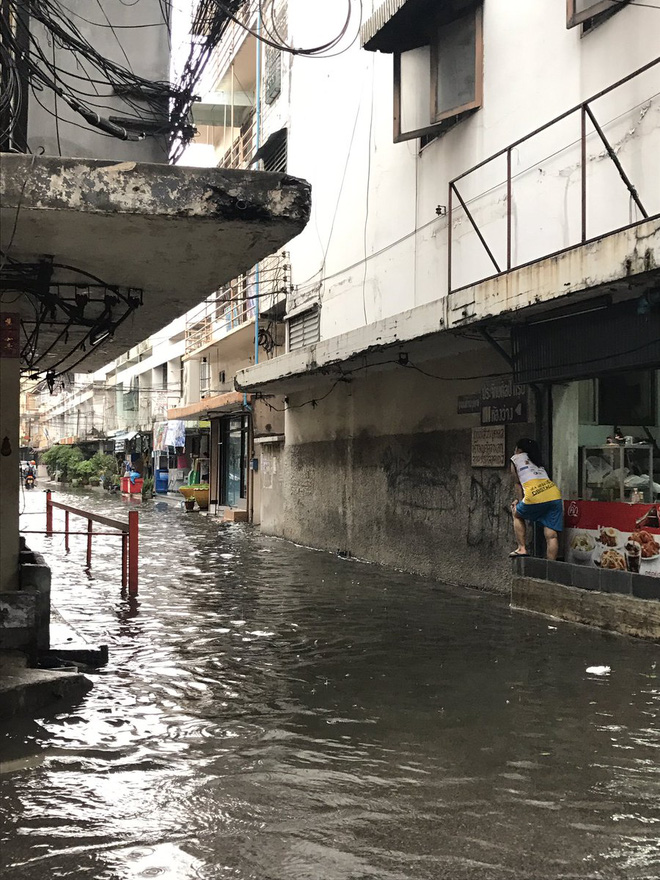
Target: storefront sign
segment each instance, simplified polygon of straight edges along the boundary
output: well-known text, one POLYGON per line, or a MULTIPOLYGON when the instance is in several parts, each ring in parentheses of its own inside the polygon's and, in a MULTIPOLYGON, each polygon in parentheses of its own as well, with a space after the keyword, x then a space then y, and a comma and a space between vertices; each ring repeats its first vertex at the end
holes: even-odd
POLYGON ((457 403, 457 413, 458 415, 479 413, 481 409, 481 398, 479 394, 462 395, 458 396, 457 403))
POLYGON ((122 453, 125 451, 125 447, 126 443, 125 439, 119 439, 114 441, 114 449, 115 453, 122 453))
POLYGON ((588 567, 631 572, 649 576, 660 577, 660 512, 657 505, 575 500, 564 501, 565 527, 563 535, 564 545, 564 557, 567 562, 588 567))
POLYGON ((494 426, 490 427, 472 428, 471 463, 472 467, 501 468, 505 466, 506 451, 505 446, 505 426, 494 426))
POLYGON ((486 382, 482 385, 481 394, 481 425, 501 425, 515 423, 524 423, 528 421, 528 390, 526 385, 513 383, 513 379, 509 377, 486 382))
POLYGON ((12 313, 0 313, 0 358, 16 358, 20 357, 20 322, 19 315, 12 313))

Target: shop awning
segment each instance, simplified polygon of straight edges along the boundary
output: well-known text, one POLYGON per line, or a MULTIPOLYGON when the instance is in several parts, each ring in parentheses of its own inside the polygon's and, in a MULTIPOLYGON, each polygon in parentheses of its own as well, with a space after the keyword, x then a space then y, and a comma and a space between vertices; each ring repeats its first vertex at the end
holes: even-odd
MULTIPOLYGON (((173 408, 168 410, 168 419, 181 419, 185 420, 216 412, 222 412, 228 410, 232 410, 244 403, 245 395, 241 392, 227 392, 227 393, 205 398, 198 402, 181 407, 173 408)), ((253 396, 247 395, 247 403, 251 402, 253 396)))

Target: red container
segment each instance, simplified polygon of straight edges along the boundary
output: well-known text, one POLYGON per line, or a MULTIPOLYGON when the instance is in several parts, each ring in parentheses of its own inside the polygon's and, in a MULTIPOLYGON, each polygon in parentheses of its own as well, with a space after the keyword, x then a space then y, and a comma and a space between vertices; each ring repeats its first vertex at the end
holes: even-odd
POLYGON ((124 494, 141 494, 144 481, 142 478, 136 478, 134 483, 131 483, 130 478, 127 476, 121 478, 120 484, 121 492, 124 494))

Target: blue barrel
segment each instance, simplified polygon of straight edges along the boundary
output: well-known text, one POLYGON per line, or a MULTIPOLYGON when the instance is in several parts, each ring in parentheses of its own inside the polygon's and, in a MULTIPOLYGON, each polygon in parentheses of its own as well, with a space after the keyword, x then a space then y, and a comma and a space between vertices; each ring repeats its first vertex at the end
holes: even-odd
POLYGON ((155 471, 155 489, 156 493, 164 494, 168 492, 169 473, 169 469, 160 469, 155 471))

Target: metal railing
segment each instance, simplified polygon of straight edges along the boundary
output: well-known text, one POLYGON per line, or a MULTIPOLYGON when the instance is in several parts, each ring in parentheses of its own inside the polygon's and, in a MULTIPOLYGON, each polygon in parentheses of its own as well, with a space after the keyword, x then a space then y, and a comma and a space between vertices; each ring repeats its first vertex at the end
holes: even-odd
MULTIPOLYGON (((139 538, 138 511, 129 511, 127 523, 52 500, 52 494, 49 489, 46 493, 46 535, 50 537, 54 534, 64 534, 64 546, 67 553, 70 549, 69 538, 73 535, 87 536, 86 568, 91 571, 92 559, 92 537, 121 537, 121 565, 122 589, 128 587, 129 596, 138 596, 138 552, 139 538), (69 519, 71 515, 87 519, 87 531, 71 531, 69 519), (53 528, 53 509, 64 510, 64 531, 55 532, 53 528), (95 522, 114 530, 110 532, 93 532, 93 526, 95 522)), ((28 531, 23 534, 32 534, 37 532, 28 531)))
POLYGON ((254 302, 250 296, 252 285, 251 280, 253 271, 235 279, 203 302, 199 308, 189 315, 185 332, 185 354, 190 354, 222 338, 238 327, 254 319, 254 302))
POLYGON ((284 251, 267 257, 244 275, 239 276, 206 300, 195 310, 188 315, 185 333, 185 354, 188 355, 220 340, 232 330, 254 319, 257 303, 269 308, 289 294, 291 274, 289 253, 284 251), (258 299, 255 295, 258 289, 258 299))
MULTIPOLYGON (((453 223, 456 209, 460 206, 496 272, 462 286, 467 287, 544 259, 558 255, 590 241, 587 234, 587 123, 590 122, 619 176, 627 188, 631 198, 644 219, 649 219, 649 215, 636 188, 624 169, 616 152, 608 140, 593 111, 592 104, 660 63, 660 56, 642 67, 515 141, 451 180, 448 185, 447 222, 448 238, 447 242, 448 260, 448 293, 455 292, 452 283, 453 257, 453 223), (561 249, 542 254, 527 262, 516 263, 512 256, 512 154, 515 149, 536 136, 575 114, 580 114, 580 240, 561 249), (468 205, 458 188, 458 183, 501 157, 506 157, 506 175, 504 183, 506 187, 506 263, 500 264, 468 205), (454 205, 454 197, 459 204, 454 205)), ((638 221, 609 230, 608 234, 618 232, 644 221, 638 221)))
POLYGON ((233 142, 220 161, 217 167, 224 168, 232 168, 237 169, 246 168, 256 151, 256 121, 255 112, 252 110, 240 128, 240 134, 233 142))

